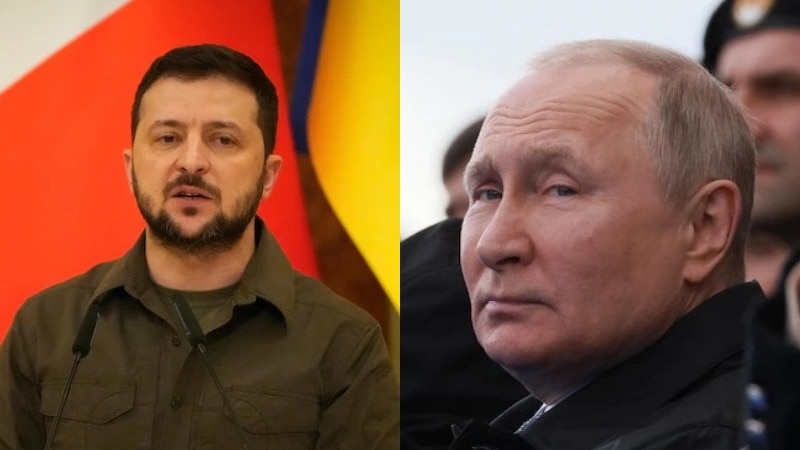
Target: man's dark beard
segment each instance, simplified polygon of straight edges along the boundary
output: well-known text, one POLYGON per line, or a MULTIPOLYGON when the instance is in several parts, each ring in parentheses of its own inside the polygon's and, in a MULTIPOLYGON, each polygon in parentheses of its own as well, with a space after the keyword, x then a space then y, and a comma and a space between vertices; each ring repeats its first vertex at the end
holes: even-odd
MULTIPOLYGON (((240 241, 247 227, 254 217, 260 202, 266 175, 262 172, 254 189, 237 200, 231 218, 220 212, 196 234, 191 236, 184 235, 180 228, 164 210, 154 211, 152 199, 139 190, 138 181, 134 170, 132 170, 132 185, 138 207, 153 236, 165 246, 193 255, 202 255, 222 252, 231 248, 240 241)), ((178 186, 193 186, 206 190, 220 200, 220 193, 217 188, 208 184, 199 175, 181 174, 178 178, 167 185, 164 190, 164 198, 168 198, 168 193, 178 186)), ((197 214, 195 208, 186 208, 184 214, 189 215, 197 214)))

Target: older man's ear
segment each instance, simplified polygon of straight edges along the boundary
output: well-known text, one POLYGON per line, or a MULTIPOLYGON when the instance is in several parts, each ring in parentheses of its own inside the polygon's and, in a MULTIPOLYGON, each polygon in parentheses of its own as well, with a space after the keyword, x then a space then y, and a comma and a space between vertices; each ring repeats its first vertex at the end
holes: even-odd
POLYGON ((688 214, 685 229, 686 259, 683 272, 684 280, 688 283, 695 284, 704 281, 714 272, 726 255, 733 239, 742 213, 741 198, 739 190, 731 180, 714 180, 701 188, 692 198, 687 205, 688 214))

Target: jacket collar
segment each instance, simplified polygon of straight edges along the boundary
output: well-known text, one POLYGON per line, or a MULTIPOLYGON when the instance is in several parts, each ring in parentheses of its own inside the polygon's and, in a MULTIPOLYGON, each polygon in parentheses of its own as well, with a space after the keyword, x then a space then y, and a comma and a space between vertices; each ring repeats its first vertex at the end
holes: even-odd
MULTIPOLYGON (((234 296, 234 302, 239 305, 251 304, 258 300, 270 303, 280 312, 286 322, 287 328, 291 328, 291 319, 295 306, 294 271, 279 245, 259 217, 255 217, 255 231, 256 247, 253 255, 247 266, 234 296)), ((101 280, 94 292, 91 300, 102 302, 115 290, 123 289, 151 309, 160 309, 146 263, 145 252, 145 235, 143 231, 134 246, 120 259, 114 262, 109 270, 101 280)))

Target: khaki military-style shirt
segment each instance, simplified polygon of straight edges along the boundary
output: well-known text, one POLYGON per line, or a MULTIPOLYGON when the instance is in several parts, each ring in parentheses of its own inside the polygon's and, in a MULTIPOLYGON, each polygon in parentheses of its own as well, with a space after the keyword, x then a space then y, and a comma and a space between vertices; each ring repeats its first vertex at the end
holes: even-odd
MULTIPOLYGON (((160 299, 148 275, 143 235, 132 249, 120 260, 96 266, 86 273, 34 296, 21 307, 0 349, 0 449, 42 449, 72 362, 71 345, 90 302, 100 303, 100 314, 90 353, 81 361, 52 449, 241 449, 241 440, 197 349, 191 347, 174 315, 160 299)), ((207 334, 208 355, 244 429, 251 449, 398 449, 399 417, 398 389, 378 323, 370 316, 317 282, 294 271, 272 236, 257 219, 257 248, 234 294, 229 320, 207 334)))

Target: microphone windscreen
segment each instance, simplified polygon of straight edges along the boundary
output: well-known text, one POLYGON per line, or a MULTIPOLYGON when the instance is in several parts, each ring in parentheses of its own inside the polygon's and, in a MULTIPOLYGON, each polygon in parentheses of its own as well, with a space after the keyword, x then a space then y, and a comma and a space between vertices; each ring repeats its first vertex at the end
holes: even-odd
POLYGON ((81 359, 89 353, 99 314, 99 305, 92 301, 81 323, 72 347, 72 354, 80 353, 81 359))

